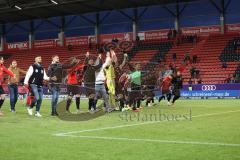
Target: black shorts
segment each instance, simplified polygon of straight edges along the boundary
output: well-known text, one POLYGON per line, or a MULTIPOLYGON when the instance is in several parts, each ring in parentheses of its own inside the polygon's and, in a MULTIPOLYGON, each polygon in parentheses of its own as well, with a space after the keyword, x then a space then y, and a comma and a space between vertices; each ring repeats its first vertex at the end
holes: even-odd
POLYGON ((75 96, 73 95, 81 94, 81 86, 77 85, 67 85, 67 92, 69 96, 75 96))
POLYGON ((124 90, 123 85, 122 87, 120 83, 116 83, 115 89, 116 91, 115 90, 117 96, 119 94, 124 94, 124 90))
POLYGON ((175 96, 179 96, 180 98, 180 89, 174 89, 173 92, 174 97, 175 96))
POLYGON ((142 97, 141 90, 141 86, 137 85, 132 85, 131 91, 129 93, 129 99, 141 99, 142 97))
POLYGON ((85 91, 85 95, 88 96, 93 95, 91 94, 95 94, 95 84, 88 84, 84 86, 85 91))
POLYGON ((5 94, 5 92, 2 86, 0 86, 0 95, 5 94))
POLYGON ((154 97, 155 96, 154 89, 155 91, 155 86, 150 85, 152 86, 147 86, 147 90, 146 95, 149 97, 154 97))

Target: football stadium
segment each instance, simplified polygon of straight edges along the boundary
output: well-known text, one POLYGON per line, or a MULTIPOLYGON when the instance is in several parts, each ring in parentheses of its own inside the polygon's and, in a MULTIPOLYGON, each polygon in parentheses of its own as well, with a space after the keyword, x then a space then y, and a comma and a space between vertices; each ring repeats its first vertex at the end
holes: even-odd
POLYGON ((150 159, 169 160, 181 160, 186 159, 203 160, 240 160, 240 99, 240 0, 235 0, 0 0, 0 160, 73 160, 77 159, 90 160, 146 160, 150 159))

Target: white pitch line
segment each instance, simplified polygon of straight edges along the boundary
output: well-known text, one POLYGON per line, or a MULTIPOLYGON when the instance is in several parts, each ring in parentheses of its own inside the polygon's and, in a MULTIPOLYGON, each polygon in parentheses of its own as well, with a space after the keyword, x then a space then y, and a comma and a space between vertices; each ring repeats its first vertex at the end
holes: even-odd
POLYGON ((74 137, 88 139, 92 139, 99 140, 97 139, 104 140, 112 140, 129 141, 133 141, 150 142, 160 143, 171 144, 181 144, 198 145, 206 145, 219 146, 236 147, 240 147, 240 144, 225 143, 213 142, 209 142, 191 141, 187 141, 169 140, 151 139, 133 138, 114 137, 110 137, 92 136, 80 136, 70 135, 66 135, 64 136, 70 137, 74 137))
MULTIPOLYGON (((167 120, 165 121, 154 121, 139 123, 124 125, 114 126, 101 128, 91 129, 76 131, 62 133, 52 134, 55 136, 65 136, 78 133, 91 132, 104 130, 113 129, 120 128, 129 127, 142 125, 149 124, 164 122, 167 122, 167 120)), ((236 110, 234 111, 221 112, 215 113, 203 114, 192 116, 192 118, 204 117, 211 116, 219 115, 224 114, 231 113, 240 112, 240 110, 236 110)), ((179 118, 179 120, 185 119, 183 118, 179 118)))

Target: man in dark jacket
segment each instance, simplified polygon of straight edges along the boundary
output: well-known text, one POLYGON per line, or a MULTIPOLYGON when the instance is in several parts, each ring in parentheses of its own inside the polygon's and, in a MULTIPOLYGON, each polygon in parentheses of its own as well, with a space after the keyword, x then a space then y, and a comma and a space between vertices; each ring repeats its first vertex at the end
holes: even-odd
POLYGON ((98 62, 95 66, 94 61, 90 56, 89 52, 87 52, 85 61, 84 74, 84 86, 86 90, 86 96, 88 96, 89 100, 88 105, 89 103, 89 110, 91 110, 91 108, 95 108, 94 100, 95 94, 95 71, 100 69, 102 67, 103 61, 102 63, 102 58, 101 54, 99 54, 97 60, 98 62))
POLYGON ((26 75, 24 80, 24 84, 27 86, 29 85, 30 88, 34 96, 34 99, 28 109, 28 113, 30 116, 33 115, 32 110, 35 105, 36 105, 36 111, 35 116, 37 117, 41 117, 40 111, 41 103, 42 105, 43 93, 43 80, 47 80, 47 81, 51 80, 55 81, 57 80, 56 76, 52 77, 48 77, 45 71, 45 70, 41 64, 42 60, 41 56, 37 56, 36 58, 35 56, 35 63, 29 67, 29 68, 26 75))
POLYGON ((52 111, 51 115, 53 116, 57 116, 56 108, 58 101, 60 90, 60 86, 62 83, 63 75, 63 71, 64 69, 68 69, 72 67, 78 63, 78 60, 76 58, 72 58, 70 64, 61 64, 58 55, 54 55, 53 57, 52 55, 52 65, 51 63, 48 69, 47 75, 50 77, 57 77, 57 79, 56 81, 50 80, 50 87, 52 95, 52 104, 51 102, 52 107, 52 111))
POLYGON ((173 87, 173 93, 174 97, 172 101, 172 104, 174 104, 176 100, 180 98, 180 90, 182 89, 183 85, 183 79, 180 71, 177 71, 177 75, 173 77, 172 81, 173 87))

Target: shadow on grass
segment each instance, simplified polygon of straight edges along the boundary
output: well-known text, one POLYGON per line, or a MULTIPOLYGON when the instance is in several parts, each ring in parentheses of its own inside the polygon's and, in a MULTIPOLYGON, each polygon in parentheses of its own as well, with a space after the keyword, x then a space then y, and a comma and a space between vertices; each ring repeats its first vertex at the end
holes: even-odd
POLYGON ((103 104, 102 104, 96 108, 98 108, 98 110, 97 111, 91 112, 76 113, 76 114, 66 112, 66 102, 68 101, 64 100, 60 102, 59 102, 57 106, 57 108, 58 118, 64 121, 86 121, 91 120, 97 118, 106 114, 106 112, 107 111, 103 110, 103 104))

